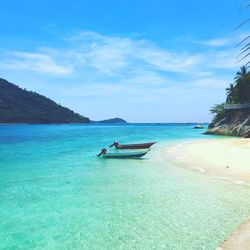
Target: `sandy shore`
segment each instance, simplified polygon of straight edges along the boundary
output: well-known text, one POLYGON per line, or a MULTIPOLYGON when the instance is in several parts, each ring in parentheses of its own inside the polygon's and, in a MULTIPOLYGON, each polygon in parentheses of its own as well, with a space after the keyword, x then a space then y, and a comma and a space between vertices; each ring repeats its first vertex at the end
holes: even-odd
POLYGON ((169 161, 173 163, 178 166, 190 169, 194 171, 198 171, 207 175, 209 175, 215 178, 219 178, 227 180, 231 180, 240 183, 245 183, 250 185, 250 139, 238 139, 240 138, 226 139, 222 139, 202 140, 193 142, 189 142, 183 143, 169 147, 164 150, 164 157, 169 161))
MULTIPOLYGON (((239 139, 237 138, 229 139, 219 138, 221 139, 204 140, 193 142, 188 142, 169 147, 164 150, 164 156, 169 161, 180 167, 186 168, 194 171, 198 171, 203 174, 208 175, 213 178, 219 178, 228 181, 232 181, 238 184, 250 185, 250 139, 239 139)), ((216 250, 241 250, 250 249, 250 219, 248 219, 237 228, 216 250)))
POLYGON ((250 218, 249 218, 236 229, 221 245, 221 246, 216 249, 218 250, 249 250, 250 248, 250 218))

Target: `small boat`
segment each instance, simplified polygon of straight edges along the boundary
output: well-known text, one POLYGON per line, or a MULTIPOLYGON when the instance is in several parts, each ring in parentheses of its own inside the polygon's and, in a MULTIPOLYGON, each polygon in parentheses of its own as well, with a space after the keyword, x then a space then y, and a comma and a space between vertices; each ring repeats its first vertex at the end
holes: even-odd
POLYGON ((203 129, 205 127, 202 125, 197 125, 192 128, 196 129, 203 129))
POLYGON ((104 148, 97 156, 105 158, 115 158, 120 159, 127 158, 125 159, 132 158, 140 158, 147 154, 150 151, 148 150, 142 150, 134 151, 112 152, 110 153, 106 151, 108 150, 104 148))
POLYGON ((116 141, 111 145, 109 146, 111 147, 115 146, 116 149, 147 149, 149 148, 157 142, 140 143, 138 144, 120 144, 118 143, 120 142, 116 141))

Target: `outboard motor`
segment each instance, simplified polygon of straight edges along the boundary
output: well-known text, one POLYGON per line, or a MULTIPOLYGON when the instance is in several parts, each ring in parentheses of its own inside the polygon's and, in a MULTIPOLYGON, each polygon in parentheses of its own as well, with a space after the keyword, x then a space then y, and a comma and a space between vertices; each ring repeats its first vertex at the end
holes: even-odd
POLYGON ((107 153, 107 149, 105 148, 104 147, 98 155, 97 154, 98 157, 102 155, 102 154, 106 154, 107 153))
POLYGON ((108 147, 113 147, 114 145, 116 148, 119 144, 119 142, 118 141, 114 141, 114 143, 108 147))

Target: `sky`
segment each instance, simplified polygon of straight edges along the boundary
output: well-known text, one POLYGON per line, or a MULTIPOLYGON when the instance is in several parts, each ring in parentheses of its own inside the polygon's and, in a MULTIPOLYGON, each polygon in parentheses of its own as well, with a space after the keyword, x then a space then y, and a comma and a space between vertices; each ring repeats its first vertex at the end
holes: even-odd
POLYGON ((193 0, 80 0, 7 0, 0 0, 0 77, 29 90, 35 91, 52 99, 64 106, 68 107, 92 120, 120 117, 130 122, 207 122, 211 120, 210 108, 215 104, 225 102, 225 89, 234 79, 235 74, 243 63, 237 60, 241 48, 237 45, 247 34, 247 25, 235 30, 238 25, 248 18, 249 9, 241 8, 245 1, 235 0, 211 0, 207 1, 193 0))

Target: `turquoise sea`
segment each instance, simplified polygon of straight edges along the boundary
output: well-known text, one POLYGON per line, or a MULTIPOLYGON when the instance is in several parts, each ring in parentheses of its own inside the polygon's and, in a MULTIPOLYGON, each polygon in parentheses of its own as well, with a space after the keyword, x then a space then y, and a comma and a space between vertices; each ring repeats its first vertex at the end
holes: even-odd
POLYGON ((200 134, 202 130, 194 130, 192 124, 131 124, 122 126, 106 125, 24 125, 0 126, 0 249, 166 249, 175 250, 215 249, 224 238, 241 222, 250 214, 250 187, 220 180, 174 166, 164 159, 163 149, 168 145, 187 140, 215 138, 200 134), (155 140, 158 142, 144 159, 136 160, 101 159, 96 156, 100 149, 112 143, 116 139, 123 142, 143 142, 155 140))

